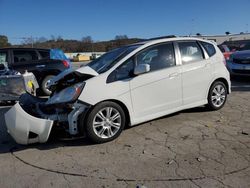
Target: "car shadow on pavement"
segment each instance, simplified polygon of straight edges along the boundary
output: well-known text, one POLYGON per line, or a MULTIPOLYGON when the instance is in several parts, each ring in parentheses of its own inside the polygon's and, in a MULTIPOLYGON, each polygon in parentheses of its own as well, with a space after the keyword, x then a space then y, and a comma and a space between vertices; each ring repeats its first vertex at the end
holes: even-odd
MULTIPOLYGON (((7 132, 6 126, 5 124, 4 115, 10 108, 10 106, 5 106, 2 104, 0 104, 0 154, 4 153, 8 153, 14 150, 17 151, 24 150, 32 148, 35 148, 41 150, 48 150, 60 147, 75 146, 83 146, 94 145, 89 140, 85 138, 70 140, 64 140, 60 139, 61 133, 62 132, 53 130, 47 143, 41 144, 34 144, 26 146, 24 146, 17 144, 7 132)), ((250 77, 234 77, 232 80, 232 91, 239 91, 250 92, 250 77)), ((175 113, 158 118, 156 120, 164 119, 169 117, 176 116, 182 113, 198 113, 207 112, 210 110, 205 107, 206 106, 200 106, 202 107, 198 107, 190 109, 184 110, 180 112, 175 113)), ((152 120, 141 124, 149 123, 153 121, 154 120, 152 120)), ((134 127, 128 127, 125 129, 129 129, 134 127)), ((140 123, 138 126, 141 125, 140 123)))
MULTIPOLYGON (((17 144, 13 139, 7 132, 7 131, 4 119, 4 113, 6 113, 10 107, 1 107, 0 110, 0 123, 1 121, 0 128, 0 154, 26 150, 29 149, 48 150, 63 147, 73 147, 96 145, 86 138, 82 138, 74 139, 71 140, 66 138, 66 139, 62 137, 63 134, 62 130, 52 129, 52 131, 49 140, 45 143, 41 144, 21 145, 17 144)), ((200 113, 209 111, 208 109, 203 106, 199 107, 198 107, 171 114, 156 119, 154 120, 158 120, 168 118, 175 116, 177 116, 182 113, 200 113)), ((152 122, 153 120, 150 121, 142 123, 143 124, 152 122)), ((124 129, 129 129, 134 127, 135 126, 131 127, 127 127, 124 129)), ((141 124, 137 125, 140 126, 141 124)))

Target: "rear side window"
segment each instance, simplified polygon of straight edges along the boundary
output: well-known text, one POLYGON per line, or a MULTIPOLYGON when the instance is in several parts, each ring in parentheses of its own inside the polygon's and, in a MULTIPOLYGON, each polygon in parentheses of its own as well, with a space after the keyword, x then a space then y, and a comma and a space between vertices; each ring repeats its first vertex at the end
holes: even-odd
POLYGON ((50 53, 51 52, 47 51, 40 50, 38 51, 40 55, 42 58, 43 59, 49 59, 50 57, 50 53))
POLYGON ((195 41, 186 41, 182 42, 178 42, 179 47, 181 55, 182 63, 184 64, 199 61, 204 59, 204 55, 202 50, 198 43, 195 41))
POLYGON ((38 57, 36 51, 30 50, 13 50, 14 60, 15 63, 32 61, 37 60, 38 60, 38 57))
POLYGON ((202 46, 204 47, 206 51, 210 58, 212 56, 216 53, 215 47, 214 49, 214 45, 211 44, 206 42, 201 42, 202 46))

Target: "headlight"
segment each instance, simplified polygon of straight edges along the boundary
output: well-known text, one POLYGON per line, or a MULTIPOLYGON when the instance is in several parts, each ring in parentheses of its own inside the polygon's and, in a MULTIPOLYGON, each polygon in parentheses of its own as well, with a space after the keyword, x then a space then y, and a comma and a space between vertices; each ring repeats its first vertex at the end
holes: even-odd
POLYGON ((50 98, 49 99, 46 103, 47 105, 63 103, 72 102, 76 100, 78 100, 77 99, 81 93, 84 87, 85 83, 85 82, 83 83, 79 83, 72 86, 64 89, 58 93, 56 93, 50 98))

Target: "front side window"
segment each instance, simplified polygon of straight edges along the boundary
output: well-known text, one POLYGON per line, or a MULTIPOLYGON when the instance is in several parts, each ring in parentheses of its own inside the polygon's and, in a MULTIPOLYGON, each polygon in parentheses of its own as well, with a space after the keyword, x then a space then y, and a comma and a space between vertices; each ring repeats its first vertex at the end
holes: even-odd
POLYGON ((179 48, 181 55, 182 63, 184 64, 199 61, 204 59, 204 55, 202 50, 198 43, 195 41, 189 41, 185 42, 178 42, 179 48))
POLYGON ((107 79, 107 83, 110 83, 115 81, 128 79, 133 77, 134 75, 133 73, 135 64, 134 62, 134 58, 131 58, 126 61, 120 66, 109 75, 107 79))
POLYGON ((138 54, 137 53, 136 60, 137 65, 140 64, 149 64, 150 66, 150 71, 153 71, 162 69, 174 66, 176 65, 175 57, 174 48, 172 43, 165 43, 167 44, 162 44, 147 48, 148 49, 144 50, 138 54))
POLYGON ((30 50, 13 50, 14 59, 14 63, 19 63, 31 61, 38 60, 38 57, 36 51, 30 50))
POLYGON ((116 79, 119 80, 127 79, 133 76, 134 64, 133 58, 132 58, 128 60, 125 63, 117 69, 116 74, 116 79))
POLYGON ((6 68, 8 65, 7 64, 8 60, 7 51, 0 51, 0 64, 3 64, 6 68))

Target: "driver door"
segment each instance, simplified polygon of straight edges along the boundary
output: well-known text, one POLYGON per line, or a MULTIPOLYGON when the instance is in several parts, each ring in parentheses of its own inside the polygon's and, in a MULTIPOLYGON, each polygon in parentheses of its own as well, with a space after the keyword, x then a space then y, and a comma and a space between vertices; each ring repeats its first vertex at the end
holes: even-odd
POLYGON ((170 43, 165 43, 146 48, 146 49, 138 53, 135 58, 136 65, 143 64, 150 64, 150 71, 146 73, 137 76, 130 80, 130 84, 131 96, 134 113, 135 122, 140 122, 145 121, 162 116, 178 108, 182 105, 182 88, 181 71, 180 66, 176 65, 175 51, 173 43, 169 42, 170 43))

